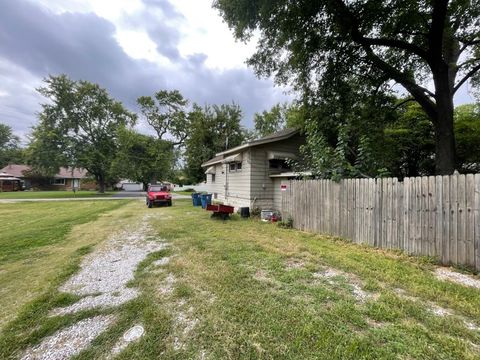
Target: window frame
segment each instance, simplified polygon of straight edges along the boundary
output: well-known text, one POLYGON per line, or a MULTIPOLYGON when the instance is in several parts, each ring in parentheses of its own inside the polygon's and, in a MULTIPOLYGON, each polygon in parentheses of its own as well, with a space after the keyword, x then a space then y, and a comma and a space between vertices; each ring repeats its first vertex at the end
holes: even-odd
POLYGON ((51 185, 60 186, 65 186, 66 184, 66 179, 64 178, 54 178, 52 179, 51 179, 50 183, 51 185), (63 182, 58 182, 60 180, 63 182))
POLYGON ((238 161, 236 162, 232 162, 228 163, 229 168, 229 172, 241 172, 243 167, 243 163, 242 161, 238 161))

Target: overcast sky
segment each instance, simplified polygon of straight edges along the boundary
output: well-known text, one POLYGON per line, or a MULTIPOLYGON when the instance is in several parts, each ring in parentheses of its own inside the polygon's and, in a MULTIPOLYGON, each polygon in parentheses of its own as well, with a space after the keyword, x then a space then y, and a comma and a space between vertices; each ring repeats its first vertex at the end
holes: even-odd
MULTIPOLYGON (((112 96, 122 101, 132 110, 138 110, 134 102, 139 96, 152 94, 160 89, 177 89, 189 99, 200 104, 238 103, 244 111, 243 125, 251 128, 253 113, 270 108, 274 104, 289 99, 284 90, 273 86, 273 81, 267 79, 259 80, 245 64, 245 60, 255 51, 255 43, 246 44, 235 42, 230 30, 222 21, 216 10, 211 8, 211 0, 0 0, 0 122, 10 124, 17 134, 23 137, 36 122, 36 114, 43 99, 34 91, 47 75, 64 73, 76 80, 81 79, 95 82, 106 88, 112 96)), ((465 85, 455 98, 456 105, 474 101, 465 85)), ((147 131, 145 125, 140 124, 140 131, 147 131)))
MULTIPOLYGON (((274 87, 272 80, 257 80, 252 70, 245 65, 245 61, 254 51, 256 45, 236 42, 227 26, 222 21, 216 10, 211 8, 211 0, 4 0, 0 0, 0 122, 9 124, 18 135, 24 136, 36 122, 36 114, 43 99, 35 90, 47 75, 64 73, 76 80, 83 79, 95 82, 106 88, 112 96, 120 100, 132 110, 138 110, 134 102, 140 95, 150 95, 161 89, 177 89, 191 101, 204 104, 238 103, 244 111, 244 125, 251 128, 253 113, 270 108, 275 103, 287 100, 284 89, 274 87)), ((147 129, 141 125, 142 132, 147 129)))

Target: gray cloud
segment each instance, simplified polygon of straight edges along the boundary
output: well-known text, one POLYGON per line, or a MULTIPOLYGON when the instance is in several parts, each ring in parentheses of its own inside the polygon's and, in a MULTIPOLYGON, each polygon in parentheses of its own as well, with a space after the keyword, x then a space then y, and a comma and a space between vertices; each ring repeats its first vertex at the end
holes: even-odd
POLYGON ((215 71, 205 66, 206 54, 197 54, 184 58, 180 56, 177 47, 181 35, 171 21, 183 21, 183 16, 177 12, 168 1, 143 0, 149 7, 148 11, 126 19, 134 29, 141 22, 157 46, 157 51, 172 60, 178 68, 174 71, 147 61, 132 59, 123 50, 114 38, 115 28, 113 24, 94 14, 66 13, 56 14, 28 1, 3 1, 0 16, 0 90, 8 92, 6 96, 0 95, 0 121, 9 123, 20 135, 25 134, 30 126, 35 123, 35 114, 39 109, 40 98, 32 89, 40 84, 40 79, 50 74, 64 73, 74 79, 83 79, 98 83, 130 108, 136 110, 135 101, 138 96, 151 94, 159 89, 178 89, 189 99, 200 104, 209 103, 230 103, 234 101, 241 106, 245 114, 244 123, 249 127, 254 112, 261 111, 286 98, 278 89, 274 89, 271 80, 257 80, 250 69, 238 69, 215 71))

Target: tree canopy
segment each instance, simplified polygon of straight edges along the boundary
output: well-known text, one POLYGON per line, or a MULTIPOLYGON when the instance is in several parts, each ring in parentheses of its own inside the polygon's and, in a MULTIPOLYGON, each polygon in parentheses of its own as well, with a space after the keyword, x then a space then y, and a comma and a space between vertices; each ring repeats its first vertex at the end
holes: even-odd
POLYGON ((19 137, 13 134, 11 127, 5 124, 0 123, 0 168, 2 168, 9 164, 14 163, 20 163, 23 161, 24 155, 23 151, 20 146, 20 141, 19 137))
POLYGON ((50 76, 44 80, 45 85, 37 90, 49 100, 42 105, 42 110, 39 115, 39 123, 33 130, 29 152, 31 156, 32 165, 41 172, 48 174, 56 173, 61 166, 71 166, 85 168, 96 180, 102 193, 110 175, 112 163, 116 156, 118 129, 135 124, 136 115, 126 110, 121 103, 111 98, 105 89, 96 84, 85 81, 74 81, 63 75, 59 76, 50 76))
POLYGON ((186 107, 188 102, 178 90, 161 90, 155 93, 153 97, 149 96, 143 96, 137 99, 138 104, 142 114, 146 119, 148 123, 155 131, 160 140, 167 134, 171 136, 173 145, 182 145, 188 135, 188 119, 186 115, 186 107))
POLYGON ((263 137, 285 128, 294 127, 299 128, 303 127, 303 108, 297 104, 292 104, 284 103, 275 105, 269 110, 265 110, 260 113, 254 113, 254 137, 259 138, 263 137))
POLYGON ((290 83, 308 99, 335 97, 342 91, 342 84, 353 81, 362 85, 360 91, 372 94, 391 92, 392 81, 401 85, 420 104, 433 126, 435 137, 435 152, 436 172, 440 174, 453 173, 455 166, 455 139, 453 125, 453 97, 462 85, 477 75, 480 68, 480 3, 476 1, 459 1, 437 0, 431 1, 325 0, 292 2, 285 0, 272 1, 268 0, 216 0, 214 4, 239 39, 247 40, 257 30, 260 34, 257 51, 247 62, 255 68, 257 74, 265 76, 275 75, 279 83, 290 83))
POLYGON ((204 171, 201 166, 202 163, 214 157, 216 153, 241 144, 245 139, 247 131, 240 124, 242 117, 242 112, 239 106, 235 104, 227 105, 215 105, 202 107, 194 103, 192 110, 188 115, 190 124, 189 135, 185 143, 185 172, 190 181, 195 183, 204 180, 205 176, 204 171))
POLYGON ((128 179, 142 183, 145 190, 149 183, 168 179, 173 176, 173 170, 177 159, 176 152, 171 142, 153 137, 148 135, 141 134, 131 129, 125 128, 121 128, 118 133, 118 147, 117 154, 112 165, 112 171, 119 178, 128 179))

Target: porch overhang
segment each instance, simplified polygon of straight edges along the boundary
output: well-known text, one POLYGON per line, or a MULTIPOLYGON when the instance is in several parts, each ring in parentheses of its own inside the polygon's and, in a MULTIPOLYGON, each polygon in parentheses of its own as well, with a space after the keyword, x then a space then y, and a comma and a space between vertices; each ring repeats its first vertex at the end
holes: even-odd
POLYGON ((216 167, 214 166, 210 166, 205 172, 205 174, 216 174, 216 167))
POLYGON ((239 153, 227 157, 223 159, 222 163, 225 164, 225 163, 240 162, 242 161, 243 157, 241 153, 239 153))

